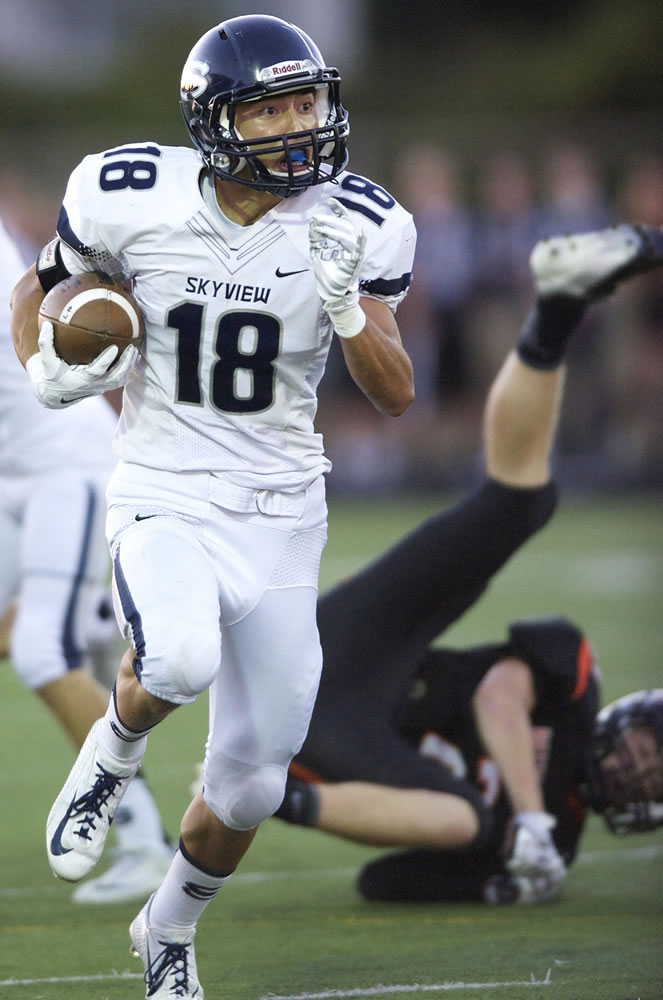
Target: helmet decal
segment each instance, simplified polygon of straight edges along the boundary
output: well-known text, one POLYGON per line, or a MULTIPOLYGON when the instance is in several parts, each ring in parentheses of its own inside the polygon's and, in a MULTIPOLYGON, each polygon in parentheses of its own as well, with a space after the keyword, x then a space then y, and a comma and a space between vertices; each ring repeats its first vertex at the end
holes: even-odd
POLYGON ((182 95, 185 99, 189 97, 197 98, 204 92, 208 85, 208 75, 210 71, 209 65, 205 62, 195 59, 190 59, 185 65, 182 74, 180 90, 182 95))

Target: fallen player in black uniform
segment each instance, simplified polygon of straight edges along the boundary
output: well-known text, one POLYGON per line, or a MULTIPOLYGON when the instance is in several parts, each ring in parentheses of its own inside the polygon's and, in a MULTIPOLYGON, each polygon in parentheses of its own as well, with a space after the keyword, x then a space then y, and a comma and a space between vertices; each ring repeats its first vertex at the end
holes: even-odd
POLYGON ((657 230, 622 225, 602 232, 548 240, 536 245, 530 260, 538 299, 488 395, 484 417, 485 479, 474 494, 422 524, 374 563, 318 600, 318 619, 324 655, 322 680, 308 736, 292 767, 279 818, 369 844, 412 848, 369 863, 360 874, 359 889, 366 898, 401 901, 467 900, 537 902, 554 896, 576 852, 587 807, 601 813, 615 832, 647 830, 663 824, 663 691, 639 692, 608 707, 599 716, 600 684, 588 641, 573 623, 559 618, 511 623, 506 641, 460 651, 434 648, 430 645, 479 598, 494 575, 552 515, 558 498, 549 463, 563 392, 565 348, 589 304, 612 290, 618 282, 663 263, 663 235, 657 230))

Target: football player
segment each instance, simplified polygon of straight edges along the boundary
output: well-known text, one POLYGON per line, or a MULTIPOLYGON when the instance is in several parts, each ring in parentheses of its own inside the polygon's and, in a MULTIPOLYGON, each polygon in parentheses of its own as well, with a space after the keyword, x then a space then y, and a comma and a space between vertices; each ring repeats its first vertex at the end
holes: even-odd
POLYGON ((48 857, 55 873, 75 882, 98 861, 112 817, 144 753, 149 731, 174 709, 210 691, 210 727, 204 766, 204 791, 195 797, 182 820, 180 845, 165 880, 131 925, 132 947, 144 960, 148 996, 202 997, 192 943, 199 916, 240 862, 260 823, 281 805, 289 763, 305 737, 322 666, 315 612, 319 561, 326 538, 325 474, 330 467, 314 425, 316 391, 335 331, 353 380, 382 414, 399 416, 414 398, 412 368, 393 315, 410 282, 415 241, 412 218, 382 186, 347 170, 348 117, 340 98, 340 74, 326 65, 315 43, 298 27, 269 15, 248 15, 224 21, 197 41, 181 73, 181 106, 194 150, 136 141, 85 158, 70 177, 54 239, 14 291, 14 332, 16 348, 42 404, 60 409, 124 381, 123 405, 114 445, 119 461, 107 491, 116 615, 133 648, 124 656, 106 715, 96 723, 47 820, 48 857), (117 362, 114 347, 87 366, 69 367, 55 355, 51 324, 45 322, 37 339, 37 310, 46 290, 67 275, 97 268, 130 280, 147 324, 142 357, 128 347, 117 362))
MULTIPOLYGON (((114 464, 111 446, 117 416, 105 400, 93 399, 55 416, 37 403, 19 364, 10 337, 9 297, 12 286, 24 271, 23 262, 7 231, 0 223, 0 553, 0 615, 6 613, 16 599, 16 613, 7 642, 11 662, 24 684, 39 696, 79 751, 93 722, 107 709, 108 693, 85 668, 85 657, 91 652, 88 634, 110 565, 104 531, 104 490, 114 464)), ((141 775, 127 794, 117 818, 117 857, 106 873, 75 888, 75 902, 123 902, 139 898, 158 886, 174 853, 165 841, 157 807, 141 775)), ((103 643, 117 650, 120 634, 116 626, 103 643)))
POLYGON ((589 304, 632 275, 663 264, 663 231, 621 225, 605 231, 542 241, 530 257, 538 299, 488 395, 483 424, 485 478, 474 494, 428 520, 368 567, 320 598, 317 612, 325 665, 307 739, 293 763, 279 818, 373 845, 411 848, 368 864, 359 877, 359 889, 367 898, 405 901, 468 900, 536 902, 554 896, 576 851, 587 807, 600 812, 615 831, 647 830, 663 824, 663 691, 638 692, 599 713, 599 680, 588 641, 573 623, 559 618, 512 622, 506 641, 464 650, 440 649, 430 645, 480 597, 495 574, 525 541, 549 520, 558 499, 549 461, 562 400, 565 348, 589 304))

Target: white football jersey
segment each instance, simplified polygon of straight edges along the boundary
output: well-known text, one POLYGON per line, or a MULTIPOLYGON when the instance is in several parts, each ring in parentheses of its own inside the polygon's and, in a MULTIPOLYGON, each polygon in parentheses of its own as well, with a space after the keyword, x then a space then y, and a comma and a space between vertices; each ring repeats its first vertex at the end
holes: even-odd
POLYGON ((407 292, 415 247, 413 218, 384 190, 363 177, 344 172, 335 183, 322 184, 280 203, 257 222, 245 228, 230 222, 218 208, 211 179, 205 175, 198 152, 185 148, 160 146, 152 142, 128 145, 86 157, 71 175, 58 225, 65 264, 70 271, 102 270, 134 280, 133 291, 145 314, 146 334, 142 358, 127 384, 114 450, 123 461, 168 471, 204 471, 222 475, 240 487, 300 490, 329 468, 320 435, 314 431, 318 384, 323 374, 333 329, 321 305, 309 263, 308 221, 333 195, 347 206, 357 227, 367 233, 367 248, 360 274, 362 294, 378 297, 394 308, 407 292))
POLYGON ((38 474, 52 469, 81 467, 97 469, 105 466, 110 474, 113 460, 112 441, 117 419, 110 405, 100 397, 86 399, 79 404, 58 411, 45 409, 34 397, 28 376, 18 360, 10 334, 10 298, 13 287, 26 270, 26 266, 5 228, 0 224, 0 478, 38 474))

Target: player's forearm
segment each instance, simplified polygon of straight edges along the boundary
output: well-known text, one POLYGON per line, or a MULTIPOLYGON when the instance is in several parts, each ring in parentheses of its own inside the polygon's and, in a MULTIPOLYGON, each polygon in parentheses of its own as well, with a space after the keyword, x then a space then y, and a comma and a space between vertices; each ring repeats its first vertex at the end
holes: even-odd
POLYGON ((484 747, 497 765, 514 813, 544 811, 543 798, 537 769, 530 713, 534 703, 534 692, 530 670, 521 660, 507 659, 495 665, 486 675, 474 695, 473 708, 478 730, 484 747))
POLYGON ((412 363, 402 345, 396 324, 391 315, 385 320, 385 307, 376 313, 373 302, 363 299, 362 304, 367 319, 363 329, 356 337, 341 339, 345 361, 353 380, 381 413, 392 416, 401 415, 413 401, 415 395, 412 363))
POLYGON ((18 357, 24 367, 29 358, 38 352, 38 324, 37 319, 40 306, 44 298, 45 294, 40 284, 34 266, 27 271, 14 288, 11 299, 11 330, 14 346, 18 357))

